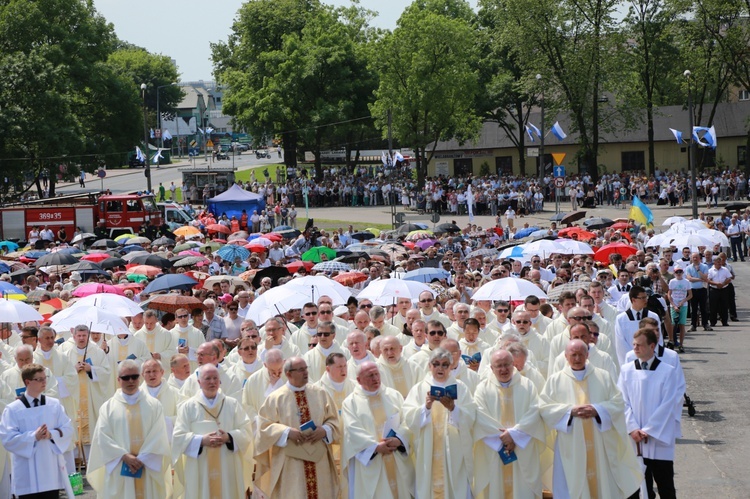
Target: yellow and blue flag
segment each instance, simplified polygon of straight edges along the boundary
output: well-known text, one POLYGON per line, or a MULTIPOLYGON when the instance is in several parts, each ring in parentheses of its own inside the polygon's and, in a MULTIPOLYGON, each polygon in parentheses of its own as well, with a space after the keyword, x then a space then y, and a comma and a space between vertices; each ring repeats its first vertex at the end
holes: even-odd
POLYGON ((635 221, 645 225, 650 228, 653 227, 653 215, 651 211, 638 197, 639 196, 634 196, 632 202, 632 206, 629 213, 629 218, 635 221))

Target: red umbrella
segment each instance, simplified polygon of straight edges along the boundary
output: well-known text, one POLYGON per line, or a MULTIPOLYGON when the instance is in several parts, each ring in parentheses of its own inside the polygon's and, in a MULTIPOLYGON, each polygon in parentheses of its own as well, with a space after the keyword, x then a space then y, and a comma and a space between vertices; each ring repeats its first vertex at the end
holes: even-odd
POLYGON ((345 286, 350 287, 356 284, 367 280, 368 276, 362 272, 354 271, 346 272, 339 274, 333 278, 333 280, 345 286))
POLYGON ((98 263, 111 257, 112 256, 106 253, 91 253, 81 257, 81 260, 84 260, 93 262, 98 263))
POLYGON ((309 272, 315 264, 314 262, 302 261, 296 261, 284 266, 291 272, 297 272, 303 267, 309 272))
POLYGON ((257 253, 261 253, 266 251, 266 249, 263 245, 259 244, 256 244, 251 243, 244 245, 244 248, 248 249, 249 251, 257 253))
POLYGON ((619 230, 628 230, 630 229, 634 226, 625 222, 618 222, 609 227, 610 229, 619 230))
POLYGON ((558 237, 564 237, 571 238, 575 234, 579 241, 585 241, 596 238, 596 234, 585 230, 580 227, 568 227, 570 228, 561 229, 558 233, 558 237))
POLYGON ((263 238, 268 239, 275 242, 280 242, 284 239, 283 238, 280 234, 274 232, 270 232, 272 233, 263 234, 259 237, 263 238))
POLYGON ((609 264, 609 256, 616 253, 622 255, 624 259, 636 253, 637 249, 634 247, 621 242, 615 242, 601 247, 594 255, 595 260, 601 263, 609 264))
POLYGON ((160 268, 148 265, 126 265, 128 275, 129 274, 136 274, 145 275, 149 277, 153 277, 162 273, 163 272, 160 268))
POLYGON ((139 293, 144 289, 144 285, 140 283, 122 283, 124 284, 120 284, 114 285, 122 290, 126 290, 130 289, 131 290, 135 293, 139 293))
POLYGON ((124 290, 114 285, 94 283, 89 283, 78 286, 72 293, 72 295, 79 298, 88 296, 92 294, 103 293, 109 293, 113 294, 124 295, 124 290))
POLYGON ((221 224, 211 224, 206 226, 206 230, 209 232, 218 232, 229 235, 231 232, 230 228, 227 227, 221 224))

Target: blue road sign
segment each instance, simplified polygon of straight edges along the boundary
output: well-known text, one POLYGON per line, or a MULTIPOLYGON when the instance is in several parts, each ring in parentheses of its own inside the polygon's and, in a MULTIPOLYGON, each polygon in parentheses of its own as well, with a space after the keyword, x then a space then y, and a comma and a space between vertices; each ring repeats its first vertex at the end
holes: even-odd
POLYGON ((565 177, 565 167, 563 166, 554 166, 553 169, 553 176, 556 177, 565 177))

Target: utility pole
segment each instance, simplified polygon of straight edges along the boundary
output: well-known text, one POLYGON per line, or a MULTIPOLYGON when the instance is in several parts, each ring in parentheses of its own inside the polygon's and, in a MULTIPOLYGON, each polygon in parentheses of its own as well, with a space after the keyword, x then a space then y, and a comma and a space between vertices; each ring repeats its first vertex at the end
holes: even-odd
POLYGON ((693 219, 698 219, 698 206, 696 180, 696 146, 695 141, 693 138, 694 116, 690 78, 691 74, 690 70, 686 70, 683 74, 687 80, 688 90, 688 102, 689 124, 690 143, 688 149, 688 154, 690 170, 691 187, 692 215, 693 219))
POLYGON ((144 126, 144 142, 145 170, 145 174, 147 181, 147 189, 150 194, 152 192, 152 188, 149 153, 148 140, 147 114, 145 92, 146 94, 147 85, 144 83, 141 84, 143 106, 144 126))

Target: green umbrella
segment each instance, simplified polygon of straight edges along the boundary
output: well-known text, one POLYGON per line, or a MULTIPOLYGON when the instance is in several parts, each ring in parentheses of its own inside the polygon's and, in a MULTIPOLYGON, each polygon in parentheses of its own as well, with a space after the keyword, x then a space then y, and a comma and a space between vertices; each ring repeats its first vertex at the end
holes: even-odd
POLYGON ((126 277, 129 282, 143 283, 144 282, 148 281, 148 277, 144 275, 136 274, 127 274, 126 277))
POLYGON ((312 248, 301 255, 301 260, 305 261, 309 261, 317 263, 324 261, 322 257, 324 255, 327 257, 326 260, 333 260, 336 256, 336 251, 330 248, 322 246, 312 248))

